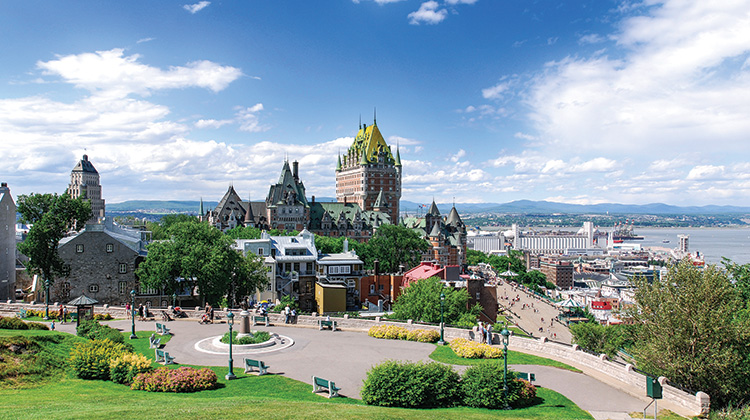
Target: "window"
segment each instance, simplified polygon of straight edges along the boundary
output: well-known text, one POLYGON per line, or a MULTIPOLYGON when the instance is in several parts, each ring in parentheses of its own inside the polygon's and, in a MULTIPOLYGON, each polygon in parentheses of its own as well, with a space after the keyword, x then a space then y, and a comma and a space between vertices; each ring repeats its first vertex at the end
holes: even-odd
POLYGON ((106 244, 106 252, 108 253, 112 253, 114 250, 114 246, 115 245, 107 243, 109 244, 106 244))
POLYGON ((265 253, 264 252, 263 248, 259 248, 258 251, 257 255, 261 256, 265 253))
POLYGON ((92 293, 97 293, 99 290, 99 286, 96 284, 93 284, 89 285, 89 292, 92 293))
POLYGON ((120 263, 119 266, 119 273, 122 274, 127 273, 127 264, 125 263, 120 263))
POLYGON ((127 289, 127 282, 123 281, 120 281, 119 284, 119 293, 122 294, 126 294, 128 293, 127 289))
POLYGON ((76 247, 76 253, 83 253, 84 251, 84 245, 82 244, 77 244, 76 247))

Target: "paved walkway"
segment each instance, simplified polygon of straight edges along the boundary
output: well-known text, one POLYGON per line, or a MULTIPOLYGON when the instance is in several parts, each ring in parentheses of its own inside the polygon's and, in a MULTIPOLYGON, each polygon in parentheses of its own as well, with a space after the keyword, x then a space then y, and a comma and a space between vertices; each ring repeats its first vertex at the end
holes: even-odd
MULTIPOLYGON (((279 325, 268 327, 257 326, 252 329, 272 331, 295 340, 295 344, 288 348, 254 357, 271 366, 269 373, 280 374, 307 383, 313 375, 332 380, 342 388, 342 395, 358 398, 367 371, 374 365, 388 359, 416 361, 430 361, 429 356, 435 345, 408 341, 375 339, 360 331, 320 331, 316 328, 279 325)), ((564 395, 580 407, 592 413, 596 419, 624 419, 627 413, 641 410, 647 403, 603 382, 607 378, 598 378, 565 370, 543 366, 511 366, 516 369, 535 373, 538 385, 551 389, 564 395)), ((195 344, 205 338, 224 334, 229 329, 226 324, 201 325, 192 320, 177 320, 166 324, 175 333, 165 348, 180 363, 211 366, 228 366, 228 356, 205 353, 195 349, 195 344)), ((155 322, 136 321, 136 331, 155 331, 155 322)), ((121 320, 108 322, 110 326, 130 332, 130 321, 121 320)), ((57 330, 74 333, 75 324, 57 325, 57 330)), ((234 367, 239 370, 243 362, 243 355, 234 353, 234 367)))
POLYGON ((507 308, 514 314, 513 319, 520 327, 538 337, 545 336, 550 339, 571 344, 572 335, 566 326, 556 321, 551 323, 551 320, 559 314, 559 310, 553 305, 546 300, 541 299, 518 288, 512 286, 501 280, 497 287, 497 294, 499 302, 501 306, 507 308), (543 333, 539 332, 539 327, 543 327, 543 333), (519 301, 512 302, 517 296, 519 301))

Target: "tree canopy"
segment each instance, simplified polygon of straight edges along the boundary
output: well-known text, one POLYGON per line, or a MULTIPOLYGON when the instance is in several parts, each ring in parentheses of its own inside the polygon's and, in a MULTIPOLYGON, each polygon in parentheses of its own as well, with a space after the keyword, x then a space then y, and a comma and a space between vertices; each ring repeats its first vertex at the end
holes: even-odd
POLYGON ((747 302, 743 297, 742 279, 748 272, 748 266, 740 266, 728 263, 729 273, 712 264, 704 268, 694 267, 690 261, 685 260, 668 267, 668 275, 651 283, 641 278, 635 280, 635 306, 627 310, 627 314, 639 325, 632 353, 640 370, 667 377, 670 381, 696 391, 704 391, 711 396, 713 407, 746 402, 750 399, 750 319, 747 315, 747 302))
POLYGON ((480 251, 472 250, 467 250, 467 263, 469 266, 476 265, 483 263, 489 264, 495 271, 499 273, 510 270, 519 275, 513 279, 537 292, 541 292, 540 287, 554 288, 554 284, 547 282, 546 275, 540 271, 536 270, 531 270, 527 271, 522 252, 510 249, 509 256, 487 255, 480 251))
POLYGON ((25 240, 18 245, 18 251, 30 258, 26 265, 27 271, 32 274, 39 274, 46 280, 52 283, 56 276, 63 276, 67 274, 68 270, 58 253, 59 242, 68 232, 81 230, 92 214, 90 202, 81 198, 73 199, 66 193, 61 195, 53 194, 41 194, 21 195, 18 199, 17 210, 21 217, 21 222, 33 225, 25 240))
POLYGON ((148 245, 148 257, 138 268, 137 275, 144 286, 175 292, 182 288, 177 278, 182 278, 190 288, 191 292, 195 289, 202 300, 211 303, 216 303, 224 296, 231 302, 253 293, 267 282, 266 270, 259 257, 251 253, 244 257, 238 252, 231 248, 233 240, 214 227, 204 223, 196 223, 189 220, 172 224, 166 231, 170 239, 153 242, 148 245))
POLYGON ((482 307, 478 304, 471 308, 468 307, 469 297, 467 289, 457 289, 444 286, 438 277, 432 277, 414 282, 402 290, 393 305, 393 317, 397 319, 411 319, 419 321, 436 323, 440 322, 440 294, 445 293, 444 310, 444 318, 446 323, 455 325, 468 326, 474 325, 482 307))
POLYGON ((380 265, 380 272, 393 273, 398 271, 401 264, 407 270, 419 264, 422 258, 422 254, 430 249, 429 243, 412 230, 403 226, 386 224, 379 227, 371 239, 367 242, 366 246, 357 248, 357 253, 363 260, 368 268, 372 268, 374 260, 378 260, 380 265))

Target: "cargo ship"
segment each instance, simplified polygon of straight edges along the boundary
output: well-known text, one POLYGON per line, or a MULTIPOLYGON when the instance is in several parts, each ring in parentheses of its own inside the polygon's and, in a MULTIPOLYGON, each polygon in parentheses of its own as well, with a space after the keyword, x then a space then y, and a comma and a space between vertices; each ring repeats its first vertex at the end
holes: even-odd
POLYGON ((628 220, 624 223, 618 223, 615 225, 611 236, 613 241, 616 243, 621 242, 627 240, 642 240, 645 238, 643 236, 639 236, 634 233, 632 220, 629 225, 628 220))

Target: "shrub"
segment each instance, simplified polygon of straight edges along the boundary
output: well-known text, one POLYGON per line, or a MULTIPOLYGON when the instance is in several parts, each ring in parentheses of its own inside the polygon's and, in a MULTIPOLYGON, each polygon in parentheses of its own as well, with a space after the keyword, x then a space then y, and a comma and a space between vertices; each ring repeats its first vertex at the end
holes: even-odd
POLYGON ((437 363, 418 363, 391 361, 386 361, 372 368, 367 374, 361 393, 364 402, 371 405, 413 408, 449 407, 460 401, 459 375, 449 366, 437 363))
POLYGON ((392 325, 382 325, 380 326, 373 326, 368 331, 368 335, 375 338, 388 339, 396 339, 425 342, 437 342, 439 338, 439 333, 435 330, 418 329, 414 330, 410 330, 404 327, 392 325))
POLYGON ((101 320, 111 320, 113 319, 111 315, 108 313, 104 313, 106 314, 95 314, 93 317, 93 319, 98 321, 101 320))
POLYGON ((504 396, 503 365, 499 363, 486 363, 473 366, 466 370, 461 379, 461 389, 463 397, 463 404, 471 407, 496 409, 508 406, 517 407, 527 406, 533 403, 536 396, 536 389, 530 382, 515 378, 515 372, 508 371, 508 395, 504 396))
POLYGON ((152 371, 151 360, 140 354, 126 353, 110 361, 109 369, 109 375, 111 380, 117 383, 126 384, 131 384, 136 375, 142 373, 152 371))
POLYGON ((0 317, 0 329, 23 330, 29 329, 29 327, 26 322, 25 322, 19 318, 11 317, 0 317))
MULTIPOLYGON (((252 336, 243 336, 238 339, 237 337, 238 331, 232 331, 233 338, 232 343, 240 345, 247 344, 255 344, 264 342, 270 340, 270 333, 263 331, 255 331, 252 336)), ((228 332, 223 335, 220 341, 227 344, 229 343, 229 334, 228 332)))
POLYGON ((450 342, 449 346, 459 357, 468 358, 478 358, 495 359, 502 358, 502 351, 499 349, 483 343, 479 343, 462 338, 456 338, 450 342))
POLYGON ((117 329, 101 324, 94 320, 82 321, 77 328, 77 335, 83 337, 93 340, 102 340, 107 339, 114 342, 120 343, 124 343, 124 338, 121 332, 117 329))
POLYGON ((106 339, 104 340, 94 340, 82 343, 77 343, 71 352, 70 361, 71 366, 77 377, 84 379, 99 379, 106 380, 109 378, 110 366, 111 361, 119 357, 128 352, 127 347, 120 343, 116 343, 106 339))
POLYGON ((207 368, 197 369, 189 367, 181 367, 177 369, 160 368, 153 371, 138 374, 134 379, 130 389, 137 390, 143 390, 153 392, 193 392, 215 388, 217 383, 217 377, 214 371, 207 368))
POLYGON ((27 325, 29 330, 48 330, 50 329, 46 324, 37 322, 28 322, 27 325))

